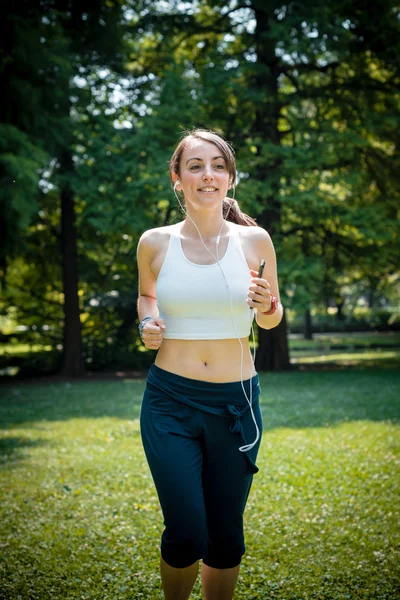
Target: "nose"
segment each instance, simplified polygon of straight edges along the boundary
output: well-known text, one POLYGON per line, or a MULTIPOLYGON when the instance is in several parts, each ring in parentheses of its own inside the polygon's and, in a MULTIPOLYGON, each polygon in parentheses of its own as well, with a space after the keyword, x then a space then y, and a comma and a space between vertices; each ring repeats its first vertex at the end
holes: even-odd
POLYGON ((205 166, 203 174, 203 180, 207 180, 213 179, 213 175, 212 171, 211 166, 205 166))

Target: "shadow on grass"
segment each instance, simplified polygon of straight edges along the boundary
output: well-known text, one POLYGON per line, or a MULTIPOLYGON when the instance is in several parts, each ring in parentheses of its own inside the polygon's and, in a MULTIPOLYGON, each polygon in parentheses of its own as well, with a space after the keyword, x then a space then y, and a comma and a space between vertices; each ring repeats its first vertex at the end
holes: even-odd
MULTIPOLYGON (((264 420, 264 430, 279 427, 301 428, 308 427, 322 427, 345 421, 364 420, 380 421, 385 420, 400 421, 400 373, 395 370, 363 370, 345 369, 339 370, 296 371, 260 374, 261 398, 264 420)), ((76 419, 94 419, 101 418, 138 419, 145 384, 144 380, 125 380, 121 381, 86 381, 28 385, 16 384, 3 389, 0 401, 0 427, 7 429, 16 425, 27 424, 36 429, 42 422, 76 419)))
POLYGON ((22 460, 27 457, 26 450, 40 446, 42 446, 47 443, 46 440, 31 440, 20 436, 20 437, 12 436, 14 437, 5 437, 0 439, 0 465, 3 469, 13 465, 18 461, 22 460))

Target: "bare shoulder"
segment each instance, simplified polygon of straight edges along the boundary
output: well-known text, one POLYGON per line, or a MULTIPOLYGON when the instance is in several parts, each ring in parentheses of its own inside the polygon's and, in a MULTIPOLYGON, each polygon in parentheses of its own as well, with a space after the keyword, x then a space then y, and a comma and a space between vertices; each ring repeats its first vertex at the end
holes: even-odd
POLYGON ((141 236, 139 242, 141 244, 150 245, 156 244, 163 241, 165 238, 169 238, 171 232, 176 226, 176 224, 173 225, 163 226, 150 229, 144 232, 141 236))
POLYGON ((170 236, 171 232, 176 225, 169 225, 150 229, 144 232, 141 236, 139 240, 138 247, 138 251, 148 252, 151 253, 156 252, 164 247, 168 243, 170 236))
POLYGON ((261 227, 253 226, 235 225, 238 233, 242 248, 248 264, 251 269, 257 270, 262 259, 264 259, 268 264, 272 264, 275 260, 275 252, 269 233, 261 227))
POLYGON ((241 240, 249 243, 258 244, 272 244, 271 238, 268 232, 263 228, 259 226, 251 226, 237 225, 235 224, 241 240))

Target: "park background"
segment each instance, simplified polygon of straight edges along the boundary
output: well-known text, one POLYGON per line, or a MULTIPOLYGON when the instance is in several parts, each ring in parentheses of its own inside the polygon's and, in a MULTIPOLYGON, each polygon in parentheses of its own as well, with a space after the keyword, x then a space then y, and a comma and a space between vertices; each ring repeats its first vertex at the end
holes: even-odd
MULTIPOLYGON (((275 330, 256 330, 257 366, 261 378, 264 437, 246 523, 248 545, 235 598, 391 600, 399 596, 399 395, 400 333, 398 254, 400 180, 399 176, 400 6, 389 0, 373 3, 345 0, 296 2, 250 0, 174 2, 45 0, 38 2, 21 1, 0 8, 0 107, 0 334, 2 498, 0 598, 19 598, 162 598, 156 560, 162 519, 140 442, 138 417, 145 376, 155 354, 142 346, 137 329, 136 243, 144 230, 183 219, 169 184, 168 161, 183 131, 198 126, 220 131, 235 147, 238 171, 236 197, 242 209, 270 232, 276 249, 280 290, 286 316, 275 330)), ((192 597, 201 598, 198 586, 192 597)))

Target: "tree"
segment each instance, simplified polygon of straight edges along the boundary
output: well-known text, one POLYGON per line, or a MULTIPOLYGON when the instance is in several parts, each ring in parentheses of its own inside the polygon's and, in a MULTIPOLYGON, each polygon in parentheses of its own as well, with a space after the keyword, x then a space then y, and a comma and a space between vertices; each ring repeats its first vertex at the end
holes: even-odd
MULTIPOLYGON (((347 286, 357 285, 369 290, 373 298, 387 292, 396 275, 396 248, 399 187, 397 176, 399 62, 398 9, 393 1, 380 0, 375 20, 370 21, 360 2, 339 1, 332 4, 267 1, 230 2, 203 0, 193 4, 150 2, 97 2, 90 12, 83 3, 49 1, 33 8, 23 1, 8 17, 13 29, 14 48, 11 66, 9 38, 3 37, 2 76, 7 99, 4 103, 0 149, 1 202, 6 243, 3 258, 3 275, 7 265, 8 299, 27 323, 52 327, 40 330, 41 340, 63 345, 60 324, 63 306, 69 306, 71 341, 65 334, 64 348, 72 362, 65 372, 82 370, 79 315, 80 311, 86 360, 103 366, 133 355, 138 365, 147 362, 134 327, 136 284, 134 253, 139 234, 146 228, 164 224, 180 217, 168 180, 168 162, 181 128, 211 127, 224 134, 236 148, 239 184, 236 193, 242 207, 270 232, 277 252, 281 293, 286 308, 305 312, 314 306, 322 310, 337 300, 344 315, 343 297, 347 286), (65 223, 63 248, 72 240, 65 268, 69 273, 64 305, 59 249, 61 219, 65 223), (78 304, 77 255, 80 271, 78 304), (35 286, 31 295, 26 285, 35 286)), ((289 368, 285 320, 278 329, 260 333, 257 370, 289 368)), ((40 334, 38 330, 28 333, 34 340, 40 334)))
MULTIPOLYGON (((147 71, 152 69, 159 86, 159 57, 171 47, 176 62, 185 66, 191 78, 196 74, 199 79, 196 90, 199 105, 206 107, 208 119, 206 125, 223 131, 237 148, 241 192, 252 200, 242 203, 258 216, 258 222, 271 233, 280 258, 284 256, 281 281, 285 303, 290 307, 303 294, 305 311, 325 293, 335 293, 335 286, 327 287, 327 271, 339 278, 341 272, 353 270, 355 256, 362 262, 361 254, 367 247, 372 256, 385 255, 385 268, 393 273, 394 207, 398 202, 398 184, 394 176, 394 149, 398 143, 398 95, 399 83, 398 44, 398 6, 387 0, 380 2, 377 18, 371 21, 360 3, 334 2, 329 5, 255 0, 246 3, 234 2, 227 7, 223 2, 208 0, 189 8, 145 2, 134 31, 146 41, 153 40, 154 54, 147 53, 147 71), (293 283, 293 263, 300 254, 306 259, 296 272, 298 292, 291 298, 284 293, 293 283), (389 176, 390 185, 383 186, 383 172, 389 176), (384 38, 389 40, 390 52, 383 43, 384 38), (379 217, 380 225, 378 233, 375 224, 379 217), (186 25, 182 32, 182 17, 186 25)), ((288 368, 285 319, 277 329, 261 332, 257 369, 288 368)))
POLYGON ((83 374, 85 369, 82 351, 80 313, 78 295, 78 273, 74 194, 70 179, 74 171, 73 146, 75 125, 72 113, 73 94, 79 102, 80 95, 73 76, 106 67, 120 69, 122 64, 123 27, 121 22, 122 3, 99 0, 94 3, 71 2, 54 0, 35 6, 23 1, 7 12, 7 34, 4 38, 2 79, 5 84, 4 100, 8 108, 3 113, 3 130, 7 135, 3 143, 0 177, 7 183, 2 194, 3 218, 1 222, 6 244, 2 261, 5 274, 7 259, 15 255, 15 245, 12 241, 18 229, 25 229, 38 208, 40 166, 44 170, 47 162, 52 161, 53 183, 59 189, 61 208, 61 236, 63 259, 64 329, 62 374, 73 376, 83 374), (19 175, 17 194, 10 183, 19 175), (25 95, 28 91, 33 102, 27 104, 25 95), (21 217, 22 209, 27 207, 25 218, 21 217), (33 159, 26 157, 29 152, 38 158, 33 159), (34 152, 36 145, 42 152, 34 152))

